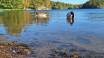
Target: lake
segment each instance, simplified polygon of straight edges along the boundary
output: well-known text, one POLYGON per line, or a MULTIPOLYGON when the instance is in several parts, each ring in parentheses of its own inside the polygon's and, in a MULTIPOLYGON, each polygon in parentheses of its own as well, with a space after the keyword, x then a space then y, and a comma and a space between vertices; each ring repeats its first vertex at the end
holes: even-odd
MULTIPOLYGON (((60 10, 38 11, 31 10, 21 11, 11 10, 13 11, 0 11, 0 37, 5 37, 7 41, 8 40, 11 41, 15 41, 19 43, 24 43, 28 45, 32 48, 39 48, 37 49, 41 52, 42 51, 38 49, 40 48, 41 49, 45 48, 49 47, 68 48, 72 45, 76 47, 81 48, 92 51, 104 53, 104 20, 104 9, 72 9, 70 10, 60 10), (71 21, 68 21, 66 16, 68 12, 69 12, 72 11, 75 13, 75 21, 72 23, 69 22, 71 21), (36 13, 38 13, 39 12, 43 12, 47 14, 48 16, 48 17, 44 19, 42 18, 36 18, 36 13)), ((45 51, 47 50, 46 48, 45 51)))

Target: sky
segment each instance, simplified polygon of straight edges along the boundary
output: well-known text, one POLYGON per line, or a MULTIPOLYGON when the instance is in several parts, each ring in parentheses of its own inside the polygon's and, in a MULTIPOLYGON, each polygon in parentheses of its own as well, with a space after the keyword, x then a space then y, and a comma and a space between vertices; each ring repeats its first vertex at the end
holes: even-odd
POLYGON ((53 1, 58 1, 67 3, 76 4, 82 4, 86 2, 87 1, 89 0, 50 0, 53 1))

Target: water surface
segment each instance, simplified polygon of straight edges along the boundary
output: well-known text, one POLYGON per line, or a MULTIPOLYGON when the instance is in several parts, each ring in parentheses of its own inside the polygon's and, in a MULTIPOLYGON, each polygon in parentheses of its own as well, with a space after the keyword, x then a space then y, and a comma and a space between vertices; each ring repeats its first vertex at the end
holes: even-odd
POLYGON ((1 11, 0 14, 0 36, 2 37, 6 37, 7 39, 7 40, 20 42, 21 43, 25 43, 31 46, 31 47, 35 47, 44 46, 48 44, 55 46, 62 47, 68 47, 68 44, 72 44, 76 46, 84 48, 90 50, 98 52, 104 52, 104 34, 104 9, 75 9, 71 10, 58 10, 40 11, 29 10, 27 11, 1 11), (75 14, 75 21, 72 25, 67 19, 66 14, 71 11, 73 11, 75 14), (36 18, 36 13, 40 13, 38 12, 43 12, 49 15, 48 16, 48 17, 44 19, 45 18, 36 18))

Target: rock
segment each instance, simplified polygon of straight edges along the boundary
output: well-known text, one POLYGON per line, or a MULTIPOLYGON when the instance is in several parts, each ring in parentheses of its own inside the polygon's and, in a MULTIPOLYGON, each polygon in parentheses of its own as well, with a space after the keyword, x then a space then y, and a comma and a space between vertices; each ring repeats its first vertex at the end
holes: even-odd
POLYGON ((6 43, 6 41, 5 42, 2 42, 2 44, 0 44, 0 56, 1 58, 5 58, 6 57, 6 58, 21 58, 22 57, 22 58, 26 58, 29 55, 31 54, 31 49, 26 44, 18 44, 14 42, 6 43), (5 43, 6 43, 6 44, 5 43))
POLYGON ((76 52, 71 55, 70 54, 70 58, 79 58, 78 52, 77 54, 76 52))

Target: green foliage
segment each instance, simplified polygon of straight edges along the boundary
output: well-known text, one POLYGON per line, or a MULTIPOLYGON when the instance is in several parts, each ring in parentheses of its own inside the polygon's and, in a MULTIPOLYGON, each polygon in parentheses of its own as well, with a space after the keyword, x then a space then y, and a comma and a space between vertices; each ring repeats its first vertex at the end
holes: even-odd
POLYGON ((42 10, 55 9, 65 9, 74 8, 78 8, 78 5, 73 5, 60 2, 55 2, 48 0, 29 0, 27 4, 27 0, 0 0, 0 8, 7 9, 25 9, 29 8, 38 10, 42 10), (28 3, 29 5, 30 6, 27 5, 28 3))
POLYGON ((47 10, 51 8, 50 0, 30 0, 30 4, 29 8, 40 10, 47 10))
POLYGON ((79 8, 79 5, 74 5, 61 2, 55 2, 51 1, 52 9, 70 9, 75 8, 79 8))
POLYGON ((0 8, 9 9, 15 9, 13 8, 17 9, 20 8, 18 9, 23 8, 22 0, 0 0, 0 8))
POLYGON ((0 0, 0 8, 3 9, 29 9, 27 8, 38 10, 43 10, 56 9, 66 9, 75 8, 79 8, 79 5, 74 5, 61 2, 55 2, 48 0, 0 0))
POLYGON ((0 0, 0 9, 26 9, 30 8, 28 9, 42 10, 56 9, 67 9, 80 8, 104 8, 104 0, 90 0, 85 3, 81 5, 76 5, 78 4, 75 5, 61 2, 55 2, 48 0, 0 0))

